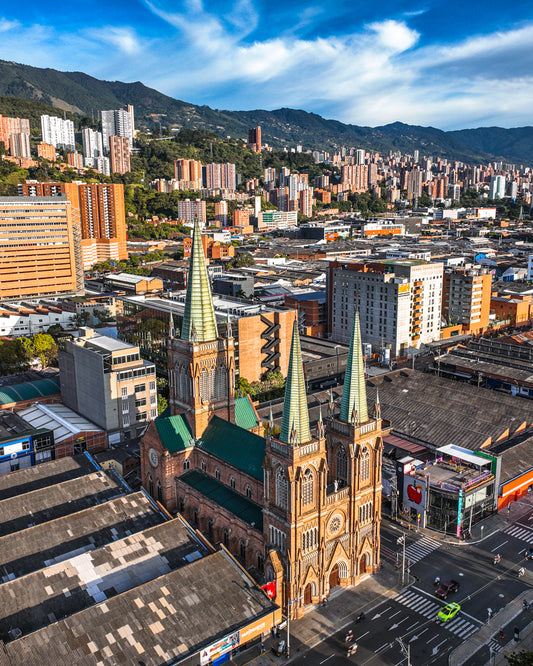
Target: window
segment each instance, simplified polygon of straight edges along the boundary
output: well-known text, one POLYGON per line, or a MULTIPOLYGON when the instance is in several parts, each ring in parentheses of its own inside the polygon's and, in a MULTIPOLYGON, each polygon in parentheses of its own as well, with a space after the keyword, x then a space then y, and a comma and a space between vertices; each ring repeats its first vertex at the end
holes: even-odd
POLYGON ((276 505, 281 508, 286 509, 288 508, 288 483, 283 469, 279 466, 276 476, 276 505))
POLYGON ((158 479, 157 486, 157 498, 159 502, 162 502, 162 490, 160 481, 158 479))
POLYGON ((230 487, 233 489, 235 489, 235 479, 236 478, 232 477, 230 479, 230 487))
POLYGON ((186 459, 183 464, 183 470, 189 470, 190 468, 190 460, 188 459, 186 459))
POLYGON ((246 542, 242 542, 241 540, 240 545, 240 557, 243 563, 247 562, 246 561, 246 542))
POLYGON ((137 414, 137 416, 136 420, 140 422, 148 420, 147 419, 147 414, 145 412, 137 414))
POLYGON ((83 438, 74 443, 73 451, 75 455, 76 454, 83 453, 87 451, 87 445, 84 439, 83 438))
POLYGON ((129 414, 123 414, 122 421, 123 428, 124 427, 129 427, 130 423, 130 419, 129 414))
POLYGON ((218 480, 220 480, 220 470, 217 468, 215 471, 215 478, 218 480))
POLYGON ((20 469, 20 464, 18 460, 14 461, 11 461, 10 464, 10 471, 16 471, 20 469))
POLYGON ((360 459, 360 471, 361 481, 368 481, 370 477, 370 454, 369 449, 365 447, 362 452, 360 459))
POLYGON ((229 549, 230 530, 226 529, 223 534, 223 542, 225 547, 229 549))
POLYGON ((305 472, 303 476, 302 487, 302 502, 304 506, 308 505, 313 503, 314 489, 314 483, 313 472, 308 468, 305 472))
POLYGON ((269 528, 270 544, 275 547, 279 548, 284 553, 286 546, 286 535, 280 530, 274 526, 270 526, 269 528))
POLYGON ((202 460, 201 463, 201 470, 204 472, 206 472, 206 464, 204 460, 202 460))
POLYGON ((359 523, 364 524, 370 522, 372 519, 372 510, 373 502, 367 502, 359 507, 359 523))
POLYGON ((157 418, 157 409, 154 409, 150 410, 150 417, 153 419, 157 418))
POLYGON ((146 398, 143 398, 135 400, 135 406, 138 407, 145 406, 146 404, 146 398))
POLYGON ((155 392, 156 390, 156 383, 155 381, 151 381, 149 384, 149 389, 151 393, 155 392))
POLYGON ((146 386, 143 382, 143 384, 139 384, 134 386, 134 389, 135 393, 145 392, 144 391, 146 390, 146 386))
POLYGON ((246 491, 246 497, 250 499, 251 499, 252 495, 252 490, 250 485, 247 485, 246 488, 245 493, 246 491))
POLYGON ((302 533, 302 550, 306 550, 315 549, 318 544, 318 527, 314 527, 308 530, 307 530, 302 533))
POLYGON ((150 405, 153 406, 157 404, 157 395, 154 395, 150 396, 150 405))
POLYGON ((340 445, 337 450, 336 459, 336 478, 343 481, 347 484, 348 476, 348 461, 346 451, 343 445, 340 445))
POLYGON ((126 387, 122 387, 121 390, 121 395, 123 399, 126 399, 128 396, 128 388, 126 387))
POLYGON ((122 405, 122 413, 124 414, 128 414, 129 412, 129 403, 127 402, 123 402, 122 405))
POLYGON ((149 475, 148 480, 148 490, 149 494, 153 497, 154 493, 154 489, 153 480, 151 475, 149 475))

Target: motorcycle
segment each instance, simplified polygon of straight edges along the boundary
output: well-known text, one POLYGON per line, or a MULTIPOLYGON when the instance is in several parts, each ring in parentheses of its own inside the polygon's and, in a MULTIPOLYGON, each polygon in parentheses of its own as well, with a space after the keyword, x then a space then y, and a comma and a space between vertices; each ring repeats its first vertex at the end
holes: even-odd
POLYGON ((356 618, 355 622, 358 623, 364 620, 365 619, 365 615, 364 612, 360 612, 356 618))
POLYGON ((495 565, 499 564, 501 560, 501 555, 498 554, 494 556, 493 563, 495 565))
POLYGON ((346 634, 345 638, 345 642, 348 643, 352 642, 354 639, 353 633, 351 630, 346 634))

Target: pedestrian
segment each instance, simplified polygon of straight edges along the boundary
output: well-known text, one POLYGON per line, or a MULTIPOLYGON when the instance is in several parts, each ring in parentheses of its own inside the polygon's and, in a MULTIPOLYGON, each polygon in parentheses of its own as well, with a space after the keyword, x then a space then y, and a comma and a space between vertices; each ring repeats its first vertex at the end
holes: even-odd
POLYGON ((491 608, 490 607, 487 609, 488 619, 489 621, 492 617, 493 612, 491 608))
POLYGON ((503 640, 505 636, 503 628, 500 628, 499 633, 499 639, 502 640, 503 640))
POLYGON ((260 649, 260 653, 263 654, 265 650, 264 648, 264 644, 265 643, 261 642, 260 649))
POLYGON ((513 636, 515 641, 518 641, 519 639, 519 629, 518 627, 514 627, 513 632, 513 636))

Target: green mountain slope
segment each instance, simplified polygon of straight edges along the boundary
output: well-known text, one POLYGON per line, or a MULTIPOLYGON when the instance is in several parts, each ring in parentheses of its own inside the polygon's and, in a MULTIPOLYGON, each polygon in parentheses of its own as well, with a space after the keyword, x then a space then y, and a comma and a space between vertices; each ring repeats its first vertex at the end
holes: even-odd
POLYGON ((342 146, 362 148, 387 153, 391 150, 409 153, 419 149, 420 154, 469 162, 485 162, 497 159, 532 164, 533 160, 533 127, 509 129, 485 128, 447 132, 434 128, 407 125, 399 122, 374 128, 346 124, 304 111, 285 108, 274 110, 230 111, 216 110, 206 106, 198 106, 174 99, 138 82, 102 81, 81 72, 62 72, 51 69, 43 69, 0 60, 0 95, 13 98, 22 98, 74 113, 97 116, 100 110, 116 108, 131 104, 135 105, 135 126, 155 130, 160 120, 163 125, 177 129, 188 128, 209 130, 219 135, 246 139, 248 128, 261 124, 263 140, 277 148, 292 147, 299 144, 305 149, 332 150, 342 146))

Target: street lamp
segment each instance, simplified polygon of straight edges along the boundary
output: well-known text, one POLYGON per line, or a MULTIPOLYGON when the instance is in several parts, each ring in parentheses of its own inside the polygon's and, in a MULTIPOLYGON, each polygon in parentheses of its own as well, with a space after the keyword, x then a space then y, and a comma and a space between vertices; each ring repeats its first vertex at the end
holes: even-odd
POLYGON ((399 643, 401 651, 407 658, 407 666, 411 666, 410 657, 410 643, 404 644, 403 640, 400 638, 396 638, 396 641, 399 643))
POLYGON ((397 545, 402 544, 402 573, 401 584, 403 587, 405 580, 405 557, 406 539, 405 535, 401 535, 403 536, 397 538, 397 545))

